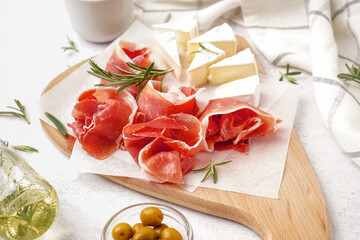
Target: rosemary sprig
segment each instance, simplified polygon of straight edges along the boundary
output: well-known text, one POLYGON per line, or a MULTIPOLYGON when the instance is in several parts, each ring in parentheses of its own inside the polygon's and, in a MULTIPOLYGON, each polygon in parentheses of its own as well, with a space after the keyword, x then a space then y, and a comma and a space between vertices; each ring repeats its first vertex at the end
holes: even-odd
POLYGON ((172 69, 168 70, 154 69, 154 62, 151 63, 149 67, 143 67, 130 62, 126 62, 127 66, 136 71, 136 73, 131 72, 123 69, 114 64, 113 63, 114 67, 118 69, 125 74, 115 74, 105 70, 101 68, 92 60, 90 60, 89 63, 91 67, 88 73, 94 76, 104 80, 108 81, 108 83, 101 84, 97 84, 94 86, 121 86, 117 91, 117 93, 126 88, 133 85, 137 86, 140 90, 136 98, 137 101, 140 94, 145 87, 148 81, 157 78, 161 78, 160 91, 163 92, 163 80, 166 74, 175 70, 172 69))
POLYGON ((219 53, 213 51, 207 48, 201 43, 199 43, 199 45, 201 49, 196 51, 191 52, 190 54, 199 53, 201 53, 205 51, 216 54, 217 55, 219 55, 219 53))
POLYGON ((353 64, 351 68, 350 68, 348 64, 345 64, 345 65, 348 70, 350 74, 346 73, 342 73, 338 74, 338 78, 339 78, 345 81, 353 81, 360 84, 360 66, 359 66, 356 68, 353 64))
POLYGON ((22 145, 12 145, 11 147, 16 150, 25 151, 38 152, 38 150, 30 146, 22 145))
POLYGON ((67 43, 70 45, 66 47, 63 47, 61 48, 65 51, 64 52, 68 50, 73 50, 77 52, 79 52, 79 51, 76 46, 74 42, 75 41, 69 40, 71 39, 67 36, 66 36, 68 40, 67 43))
POLYGON ((202 168, 196 169, 191 170, 195 172, 202 171, 208 169, 208 170, 205 175, 201 181, 202 182, 206 180, 211 173, 213 176, 213 183, 216 183, 217 181, 217 172, 215 167, 218 166, 226 164, 232 162, 232 160, 220 162, 215 164, 210 160, 209 164, 202 168))
POLYGON ((164 23, 166 23, 170 21, 171 17, 172 17, 171 12, 169 12, 164 21, 164 23))
POLYGON ((56 117, 51 114, 47 112, 44 112, 44 113, 48 118, 49 120, 53 122, 53 123, 64 137, 65 135, 66 137, 67 133, 65 126, 61 123, 61 121, 56 118, 56 117))
POLYGON ((289 76, 298 75, 302 73, 300 72, 290 72, 289 69, 290 67, 289 62, 286 67, 286 73, 279 72, 281 76, 279 79, 279 81, 283 81, 283 78, 286 78, 290 83, 294 84, 298 84, 296 79, 292 77, 289 76))
POLYGON ((29 125, 30 123, 30 121, 26 113, 25 106, 21 104, 20 100, 14 99, 14 101, 18 107, 18 108, 13 107, 9 106, 6 107, 12 109, 13 109, 19 112, 9 111, 0 111, 0 115, 2 114, 7 115, 11 115, 23 118, 29 125))

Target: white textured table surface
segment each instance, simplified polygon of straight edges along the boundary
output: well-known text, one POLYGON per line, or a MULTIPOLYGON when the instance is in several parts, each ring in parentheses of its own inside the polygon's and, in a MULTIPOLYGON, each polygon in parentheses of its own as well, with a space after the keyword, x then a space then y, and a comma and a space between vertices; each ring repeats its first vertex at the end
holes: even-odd
MULTIPOLYGON (((103 225, 112 214, 127 205, 143 202, 163 202, 160 200, 135 192, 95 175, 85 174, 78 175, 70 170, 68 159, 50 140, 40 126, 37 104, 42 91, 49 82, 64 70, 82 60, 92 56, 106 47, 106 44, 91 44, 81 39, 72 29, 62 1, 52 1, 0 0, 0 109, 2 110, 8 105, 13 105, 13 98, 18 99, 27 107, 32 125, 27 125, 23 120, 10 117, 0 117, 0 138, 6 139, 12 144, 30 145, 39 149, 39 153, 20 153, 33 168, 53 185, 58 194, 60 204, 59 213, 52 227, 40 238, 65 240, 78 239, 99 239, 103 225), (80 54, 64 53, 61 47, 66 45, 66 35, 76 42, 80 49, 80 54)), ((317 108, 313 92, 311 79, 304 73, 299 80, 301 87, 301 96, 294 125, 295 129, 321 184, 332 220, 334 239, 360 239, 360 169, 340 150, 323 123, 317 108)), ((257 235, 242 225, 226 220, 204 214, 175 205, 189 220, 195 233, 195 239, 217 240, 222 239, 260 239, 257 235)), ((271 65, 257 52, 267 74, 279 71, 271 65)), ((236 32, 242 34, 250 41, 245 29, 236 27, 236 32)))

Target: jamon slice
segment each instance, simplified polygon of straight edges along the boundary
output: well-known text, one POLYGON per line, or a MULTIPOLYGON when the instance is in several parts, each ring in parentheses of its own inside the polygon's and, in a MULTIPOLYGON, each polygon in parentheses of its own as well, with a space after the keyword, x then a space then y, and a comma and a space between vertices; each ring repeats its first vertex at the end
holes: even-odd
MULTIPOLYGON (((115 65, 120 68, 130 72, 135 72, 125 63, 127 62, 131 62, 132 64, 132 61, 126 54, 119 45, 116 45, 112 54, 106 66, 105 70, 115 74, 126 74, 124 75, 128 74, 120 70, 113 65, 115 65)), ((105 83, 108 81, 102 80, 101 83, 105 83)))
POLYGON ((204 128, 203 135, 206 141, 205 147, 207 151, 231 149, 246 153, 249 142, 249 138, 266 134, 277 130, 277 124, 281 122, 270 114, 239 100, 232 98, 225 98, 221 99, 214 99, 209 101, 209 103, 199 118, 202 123, 204 128))
POLYGON ((152 175, 163 181, 182 184, 183 182, 182 172, 181 165, 181 158, 180 153, 175 150, 171 149, 168 145, 164 144, 163 138, 157 138, 147 145, 140 151, 139 158, 139 164, 142 169, 152 175))
POLYGON ((119 148, 122 137, 122 131, 125 126, 133 122, 137 109, 136 102, 134 98, 128 91, 124 90, 117 94, 115 88, 110 88, 106 89, 99 89, 86 91, 80 96, 79 101, 74 107, 72 114, 76 122, 68 125, 74 130, 76 136, 82 145, 82 148, 95 158, 99 159, 103 159, 111 155, 115 150, 119 148))
POLYGON ((198 110, 198 105, 197 107, 195 96, 202 90, 189 87, 173 87, 169 89, 163 88, 164 92, 160 92, 160 82, 156 81, 149 81, 142 92, 137 102, 138 103, 139 111, 145 114, 147 121, 151 120, 164 115, 168 115, 176 113, 182 113, 195 114, 198 110))
MULTIPOLYGON (((128 72, 136 73, 136 71, 128 66, 126 63, 127 62, 133 63, 144 67, 148 67, 151 63, 149 56, 150 56, 150 50, 144 46, 134 43, 124 41, 120 40, 118 44, 116 45, 112 54, 106 66, 105 70, 115 74, 127 75, 127 73, 117 68, 120 68, 128 72), (113 66, 116 65, 117 67, 113 66)), ((134 86, 127 87, 127 90, 135 97, 139 92, 139 88, 133 85, 134 86)), ((101 80, 100 83, 103 84, 109 82, 105 80, 101 80)))
POLYGON ((175 183, 183 183, 182 176, 192 170, 193 164, 191 157, 204 148, 202 128, 200 121, 195 116, 188 114, 180 113, 167 116, 163 116, 146 123, 130 124, 124 128, 124 141, 126 149, 140 166, 142 168, 149 173, 162 180, 175 183))
POLYGON ((136 64, 145 67, 149 67, 151 63, 150 58, 150 50, 145 46, 138 44, 121 40, 120 39, 119 44, 119 45, 124 52, 132 61, 132 62, 136 64))
POLYGON ((143 123, 130 124, 123 129, 123 136, 126 149, 138 164, 138 159, 139 153, 144 147, 158 137, 163 137, 165 133, 165 130, 184 129, 185 127, 176 122, 176 120, 169 117, 163 116, 149 122, 143 123))

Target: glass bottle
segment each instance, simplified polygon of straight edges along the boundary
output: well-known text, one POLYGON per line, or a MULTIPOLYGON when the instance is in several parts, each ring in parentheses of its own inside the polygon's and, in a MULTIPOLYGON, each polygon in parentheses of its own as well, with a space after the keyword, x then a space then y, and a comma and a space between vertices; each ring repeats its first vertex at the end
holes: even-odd
POLYGON ((58 210, 58 200, 57 195, 53 187, 27 164, 25 160, 14 151, 6 146, 5 141, 0 141, 0 237, 10 240, 29 240, 37 238, 47 231, 54 221, 58 210))

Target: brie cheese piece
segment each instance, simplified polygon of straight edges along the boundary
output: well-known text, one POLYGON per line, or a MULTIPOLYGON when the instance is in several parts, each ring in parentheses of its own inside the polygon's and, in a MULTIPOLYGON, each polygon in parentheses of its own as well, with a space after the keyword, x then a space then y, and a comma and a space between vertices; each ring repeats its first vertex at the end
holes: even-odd
POLYGON ((205 44, 201 44, 210 51, 207 51, 200 47, 197 49, 195 49, 199 52, 195 53, 192 54, 195 55, 194 59, 187 70, 188 80, 188 86, 192 87, 196 87, 201 85, 207 83, 208 69, 208 67, 217 62, 225 58, 225 52, 220 49, 209 43, 203 43, 205 44))
POLYGON ((190 19, 190 20, 179 22, 170 22, 159 24, 153 25, 153 27, 158 35, 159 33, 170 32, 174 32, 176 37, 176 41, 179 48, 184 50, 185 52, 187 48, 187 42, 192 39, 198 36, 198 28, 197 23, 194 19, 190 19))
POLYGON ((236 38, 232 29, 227 23, 223 23, 225 24, 220 25, 197 37, 192 39, 188 42, 187 51, 187 55, 188 61, 192 61, 195 56, 191 53, 197 50, 199 46, 199 43, 211 43, 216 47, 222 49, 225 53, 226 57, 230 57, 236 54, 236 38))
POLYGON ((225 59, 209 67, 209 73, 208 80, 210 84, 214 84, 216 85, 221 84, 235 80, 244 78, 258 74, 258 72, 255 58, 253 54, 249 48, 246 49, 231 57, 225 59))
POLYGON ((156 34, 155 37, 156 42, 155 43, 158 50, 159 50, 160 56, 170 68, 174 69, 175 74, 177 78, 180 78, 181 72, 182 67, 181 66, 178 49, 177 48, 177 44, 175 38, 175 33, 173 32, 167 32, 160 34, 156 34))
POLYGON ((215 90, 215 94, 214 98, 220 98, 233 97, 256 107, 259 105, 260 97, 260 82, 258 74, 253 76, 237 80, 230 82, 217 86, 215 90))

